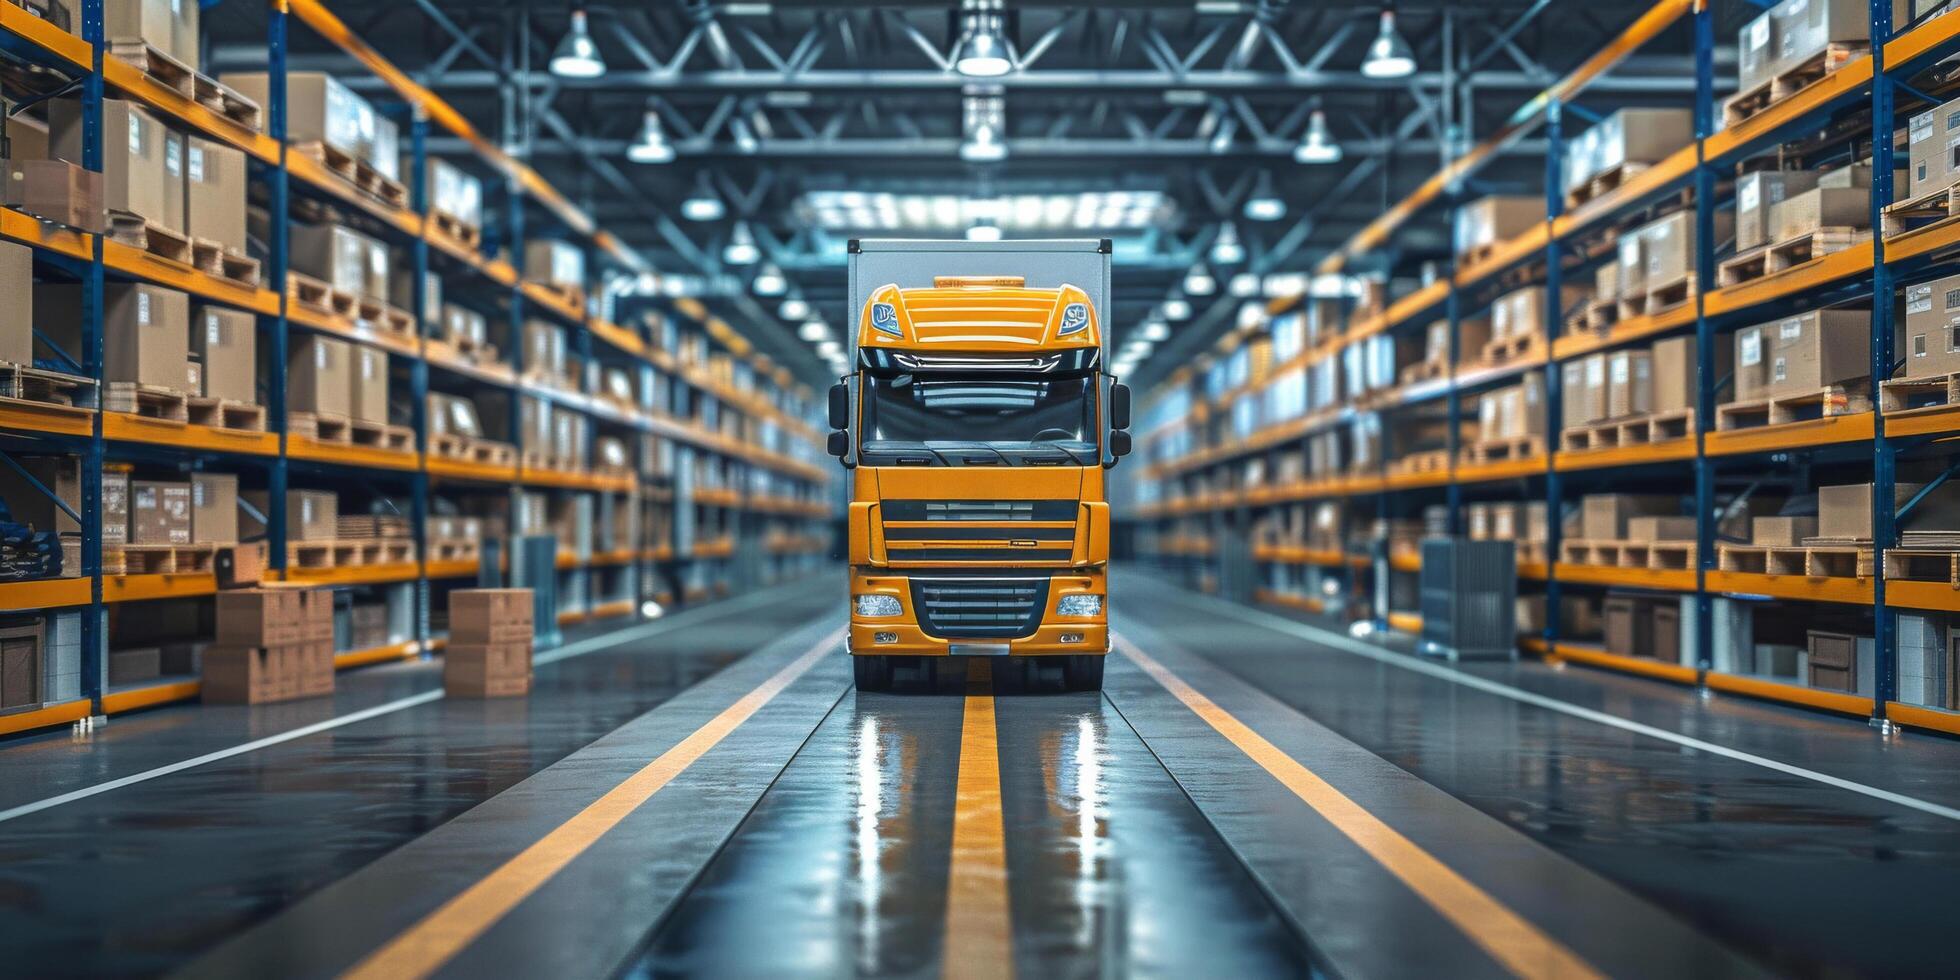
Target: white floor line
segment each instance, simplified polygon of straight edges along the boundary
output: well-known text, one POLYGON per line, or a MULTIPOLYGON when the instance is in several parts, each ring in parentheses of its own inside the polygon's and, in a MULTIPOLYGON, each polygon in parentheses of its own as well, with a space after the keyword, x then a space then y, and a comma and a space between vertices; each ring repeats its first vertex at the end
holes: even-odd
POLYGON ((1333 632, 1213 597, 1187 594, 1179 597, 1189 602, 1201 601, 1243 621, 1293 635, 1411 671, 1581 719, 1830 786, 1947 819, 1960 821, 1960 810, 1823 773, 1572 704, 1464 672, 1408 654, 1391 651, 1333 632))
MULTIPOLYGON (((443 699, 444 691, 436 689, 316 722, 299 728, 0 811, 0 823, 168 775, 443 699)), ((575 642, 534 657, 534 665, 544 665, 710 620, 743 610, 771 596, 772 590, 693 610, 687 610, 672 617, 575 642)))

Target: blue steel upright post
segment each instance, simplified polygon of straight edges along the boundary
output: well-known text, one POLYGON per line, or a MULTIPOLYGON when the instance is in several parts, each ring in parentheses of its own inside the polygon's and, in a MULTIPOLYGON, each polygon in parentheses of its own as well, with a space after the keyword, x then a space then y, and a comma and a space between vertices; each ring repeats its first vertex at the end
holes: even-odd
POLYGON ((267 381, 269 420, 278 435, 279 452, 269 469, 266 529, 267 567, 284 570, 287 556, 286 527, 286 500, 289 477, 289 450, 287 401, 289 358, 289 295, 288 284, 290 207, 289 203, 287 66, 288 44, 288 13, 284 2, 273 4, 268 13, 267 133, 278 145, 277 165, 270 169, 270 223, 268 276, 270 286, 277 294, 277 314, 272 323, 270 368, 267 381))
MULTIPOLYGON (((1883 412, 1875 417, 1873 455, 1872 508, 1873 568, 1883 569, 1883 552, 1894 545, 1897 530, 1895 518, 1896 452, 1887 436, 1883 412)), ((1872 235, 1873 258, 1871 342, 1871 383, 1874 395, 1882 382, 1890 376, 1894 357, 1892 307, 1895 291, 1892 271, 1887 264, 1882 233, 1872 235)), ((1887 608, 1885 575, 1872 574, 1875 658, 1872 725, 1890 731, 1886 705, 1896 697, 1897 637, 1895 615, 1887 608)), ((1872 116, 1874 132, 1889 134, 1895 117, 1895 83, 1885 72, 1884 42, 1892 36, 1892 0, 1871 0, 1872 116)), ((1870 191, 1870 219, 1873 230, 1883 229, 1883 211, 1892 199, 1895 150, 1892 138, 1874 139, 1870 191)), ((1882 410, 1882 399, 1875 399, 1874 412, 1882 410)))
MULTIPOLYGON (((418 463, 412 477, 412 531, 419 573, 414 586, 415 624, 414 640, 426 656, 429 648, 431 591, 427 572, 428 550, 427 535, 429 503, 427 395, 430 386, 427 357, 417 357, 410 362, 410 424, 413 430, 418 463)), ((411 208, 421 217, 420 231, 413 244, 412 312, 418 337, 426 339, 432 327, 426 317, 430 263, 428 231, 431 208, 429 197, 427 150, 428 122, 425 107, 416 102, 411 105, 411 208)))
MULTIPOLYGON (((1561 590, 1555 572, 1562 543, 1562 479, 1556 467, 1555 441, 1563 426, 1562 371, 1558 362, 1547 357, 1544 372, 1546 450, 1545 487, 1546 516, 1545 597, 1543 640, 1547 654, 1553 652, 1563 625, 1560 620, 1561 590)), ((1547 106, 1544 130, 1546 143, 1544 180, 1547 223, 1554 222, 1563 214, 1563 171, 1562 102, 1553 101, 1547 106)), ((1546 276, 1543 328, 1548 350, 1562 327, 1562 276, 1559 241, 1555 235, 1548 234, 1545 248, 1546 276)))
POLYGON ((1694 14, 1695 90, 1693 113, 1697 160, 1694 172, 1695 218, 1695 324, 1696 336, 1695 415, 1695 499, 1697 527, 1694 654, 1699 684, 1713 664, 1713 601, 1707 589, 1707 573, 1715 568, 1714 473, 1706 452, 1706 437, 1714 412, 1714 333, 1705 311, 1704 295, 1714 280, 1714 201, 1717 173, 1705 160, 1705 139, 1713 133, 1713 26, 1709 5, 1704 2, 1694 14))
POLYGON ((1459 434, 1462 416, 1462 398, 1456 381, 1460 355, 1461 299, 1457 283, 1458 265, 1462 258, 1458 245, 1457 229, 1459 216, 1460 190, 1452 187, 1447 215, 1450 246, 1450 261, 1446 268, 1448 286, 1445 302, 1445 314, 1447 321, 1447 345, 1446 432, 1447 466, 1451 477, 1446 484, 1447 534, 1453 536, 1463 533, 1461 485, 1455 477, 1457 455, 1461 448, 1459 434))
MULTIPOLYGON (((82 365, 85 373, 96 382, 98 412, 93 413, 88 447, 81 460, 81 488, 82 574, 90 579, 90 600, 79 630, 81 645, 81 693, 91 701, 91 720, 105 715, 102 696, 106 685, 106 612, 104 603, 102 568, 103 524, 100 507, 105 451, 103 410, 105 406, 103 315, 104 291, 104 234, 93 235, 91 259, 84 271, 82 295, 82 365)), ((83 35, 91 47, 91 67, 82 84, 83 167, 99 173, 103 170, 104 28, 102 0, 84 0, 82 7, 83 35)))

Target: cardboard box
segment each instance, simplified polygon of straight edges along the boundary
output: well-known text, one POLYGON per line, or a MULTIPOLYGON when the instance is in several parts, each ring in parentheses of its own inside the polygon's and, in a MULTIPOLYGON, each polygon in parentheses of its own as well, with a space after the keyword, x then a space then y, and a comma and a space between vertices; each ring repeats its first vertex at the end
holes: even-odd
MULTIPOLYGON (((0 467, 0 500, 4 500, 14 519, 38 531, 52 531, 65 535, 80 534, 80 526, 51 500, 16 474, 11 467, 0 467)), ((80 513, 80 458, 71 456, 49 457, 16 456, 14 461, 71 508, 80 513)), ((115 545, 127 544, 129 478, 127 472, 105 469, 102 475, 101 503, 104 544, 115 545)), ((75 569, 65 569, 64 574, 77 574, 75 569)))
POLYGON ((285 659, 267 647, 230 644, 221 640, 204 650, 200 672, 202 701, 213 704, 261 704, 285 699, 280 668, 285 659))
POLYGON ((238 477, 234 474, 208 473, 196 473, 191 476, 192 542, 200 544, 232 544, 238 542, 238 477))
POLYGON ((1955 100, 1912 117, 1908 126, 1908 192, 1904 200, 1915 200, 1938 192, 1952 185, 1957 177, 1955 141, 1960 135, 1960 100, 1955 100))
POLYGON ((1870 40, 1870 8, 1868 0, 1784 0, 1769 11, 1773 24, 1772 33, 1776 50, 1772 71, 1778 74, 1798 68, 1833 42, 1854 42, 1870 40))
POLYGON ((1740 252, 1780 241, 1772 217, 1773 209, 1791 195, 1806 192, 1815 187, 1817 174, 1806 171, 1757 171, 1738 177, 1736 183, 1735 233, 1737 251, 1740 252))
POLYGON ((1692 110, 1686 109, 1660 108, 1627 108, 1616 111, 1579 136, 1568 146, 1564 173, 1567 190, 1572 190, 1597 175, 1627 163, 1657 163, 1694 141, 1692 110))
MULTIPOLYGON (((102 109, 102 172, 104 205, 108 210, 132 214, 167 227, 168 216, 181 209, 181 199, 172 206, 165 168, 165 128, 157 119, 135 102, 105 98, 102 109)), ((64 98, 49 102, 50 150, 55 158, 82 165, 82 121, 79 100, 64 98)))
MULTIPOLYGON (((189 303, 187 294, 146 283, 109 282, 104 285, 104 380, 115 382, 130 382, 181 391, 187 387, 185 368, 188 353, 189 303)), ((33 315, 36 328, 78 360, 81 349, 81 284, 44 282, 33 287, 33 315)))
POLYGON ((1740 328, 1734 335, 1734 368, 1731 388, 1733 395, 1731 401, 1739 403, 1754 401, 1766 397, 1769 374, 1770 350, 1774 346, 1773 327, 1762 325, 1740 328))
POLYGON ((1532 196, 1487 196, 1460 207, 1457 212, 1454 236, 1459 255, 1516 237, 1536 225, 1546 221, 1546 207, 1543 198, 1532 196))
POLYGON ((1608 418, 1608 400, 1607 355, 1593 354, 1576 360, 1565 362, 1563 367, 1565 424, 1567 428, 1591 424, 1608 418))
POLYGON ((524 341, 523 368, 527 375, 540 374, 555 378, 566 378, 567 372, 566 339, 564 329, 554 324, 535 319, 528 319, 524 325, 524 341))
MULTIPOLYGON (((292 143, 323 142, 348 154, 367 159, 373 154, 377 115, 368 102, 326 72, 287 72, 286 85, 287 107, 287 139, 292 143)), ((220 81, 263 106, 271 106, 268 78, 264 72, 222 74, 220 81)), ((265 115, 266 124, 270 121, 270 112, 265 115)))
MULTIPOLYGON (((1652 411, 1658 414, 1696 407, 1697 338, 1691 335, 1665 339, 1654 342, 1651 352, 1653 398, 1652 411)), ((1717 381, 1734 373, 1734 344, 1717 341, 1713 346, 1716 361, 1711 375, 1717 381)))
POLYGON ((431 190, 431 203, 433 208, 467 225, 482 228, 482 208, 483 194, 481 181, 447 161, 432 156, 429 160, 429 175, 431 190))
MULTIPOLYGON (((391 303, 402 310, 409 311, 416 310, 414 290, 416 280, 412 263, 404 263, 394 266, 391 274, 390 291, 391 303)), ((424 304, 420 315, 427 325, 440 325, 444 307, 442 293, 442 279, 438 272, 430 269, 424 277, 424 304)))
POLYGON ((187 545, 192 543, 192 514, 190 485, 184 482, 131 480, 129 543, 135 545, 187 545))
MULTIPOLYGON (((0 293, 10 297, 10 315, 0 327, 0 360, 10 364, 31 366, 34 362, 35 341, 32 328, 36 322, 33 312, 34 291, 33 274, 33 250, 26 246, 10 242, 0 242, 0 293)), ((72 349, 67 352, 80 363, 79 350, 72 349)))
POLYGON ((230 589, 258 584, 263 578, 265 566, 265 554, 264 541, 217 548, 214 554, 213 573, 220 589, 230 589))
POLYGON ((1823 310, 1787 317, 1765 326, 1773 330, 1771 348, 1767 356, 1768 364, 1764 387, 1769 398, 1811 393, 1828 386, 1870 377, 1870 344, 1871 316, 1869 310, 1823 310))
POLYGON ((239 256, 247 255, 247 160, 242 150, 214 141, 191 135, 185 144, 183 173, 185 210, 185 234, 218 243, 226 252, 239 256))
MULTIPOLYGON (((1835 540, 1870 541, 1871 535, 1872 484, 1853 484, 1818 488, 1818 537, 1835 540)), ((1960 487, 1947 482, 1927 495, 1898 530, 1937 530, 1960 529, 1960 487)), ((1910 499, 1924 485, 1900 481, 1895 484, 1895 508, 1910 499)))
POLYGON ((1619 494, 1587 494, 1582 499, 1582 517, 1580 538, 1587 540, 1608 541, 1628 540, 1628 522, 1632 517, 1649 516, 1677 516, 1680 508, 1679 498, 1673 496, 1619 494))
POLYGON ((1818 689, 1862 693, 1867 689, 1859 684, 1860 674, 1869 672, 1873 642, 1872 638, 1821 630, 1810 630, 1806 633, 1808 654, 1808 685, 1818 689))
POLYGON ((452 662, 445 653, 443 676, 445 695, 454 698, 485 698, 526 696, 530 691, 531 677, 528 672, 519 676, 494 676, 481 664, 452 662))
POLYGON ((1765 11, 1746 23, 1740 30, 1737 40, 1738 88, 1740 93, 1746 93, 1770 82, 1776 73, 1777 48, 1774 42, 1774 22, 1770 11, 1765 11))
MULTIPOLYGON (((1636 232, 1640 269, 1636 276, 1630 278, 1623 263, 1621 271, 1623 295, 1637 278, 1638 291, 1648 292, 1671 285, 1692 274, 1695 268, 1695 212, 1691 209, 1669 215, 1644 226, 1636 232)), ((1726 241, 1732 236, 1733 212, 1717 211, 1713 216, 1716 242, 1726 241)), ((1625 255, 1623 238, 1622 260, 1625 255)))
POLYGON ((302 593, 297 590, 280 588, 246 588, 215 593, 215 640, 220 645, 274 647, 301 642, 303 638, 305 608, 302 593))
POLYGON ((1616 301, 1620 295, 1620 267, 1617 261, 1606 261, 1594 269, 1594 291, 1593 300, 1598 301, 1616 301))
POLYGON ((43 625, 38 621, 0 628, 0 710, 9 710, 41 704, 44 694, 41 678, 41 668, 46 642, 43 625))
POLYGON ((1910 378, 1939 377, 1960 372, 1960 274, 1910 286, 1906 290, 1905 334, 1899 354, 1904 357, 1903 376, 1910 378))
POLYGON ((289 410, 342 419, 351 416, 353 386, 351 360, 351 345, 346 341, 313 334, 299 334, 293 338, 289 361, 287 398, 289 410))
POLYGON ((356 420, 386 425, 389 420, 389 378, 388 355, 382 350, 364 345, 353 345, 350 349, 353 364, 350 370, 349 415, 356 420))
POLYGON ((452 435, 479 439, 483 434, 474 403, 468 398, 435 392, 430 392, 427 397, 427 417, 430 435, 452 435))
POLYGON ((442 338, 462 349, 471 350, 482 348, 488 344, 487 318, 482 314, 469 308, 453 304, 444 304, 441 309, 440 325, 442 338))
POLYGON ((1655 660, 1668 663, 1681 663, 1684 646, 1681 625, 1681 603, 1657 598, 1650 607, 1651 620, 1650 633, 1651 655, 1655 660))
POLYGON ((1770 220, 1773 227, 1773 242, 1785 242, 1825 228, 1845 228, 1868 229, 1870 225, 1870 199, 1868 190, 1819 187, 1790 195, 1781 202, 1770 206, 1770 220))
POLYGON ((574 290, 583 290, 585 282, 584 256, 578 246, 570 242, 554 239, 537 238, 526 240, 524 251, 524 279, 574 290))
POLYGON ((1654 600, 1649 598, 1615 594, 1609 594, 1603 602, 1605 626, 1605 644, 1607 651, 1627 656, 1652 657, 1653 653, 1652 629, 1654 600))
MULTIPOLYGON (((286 534, 289 542, 331 541, 336 538, 338 527, 338 497, 333 491, 288 489, 286 500, 286 534)), ((240 523, 244 538, 256 538, 266 533, 266 526, 247 514, 240 523)), ((245 491, 243 497, 261 512, 269 514, 269 496, 266 490, 245 491)))
POLYGON ((0 185, 0 204, 42 219, 97 234, 105 230, 104 178, 100 172, 88 170, 67 160, 13 159, 6 163, 4 185, 0 185))
POLYGON ((530 589, 458 589, 449 593, 448 606, 451 644, 471 644, 529 642, 533 636, 533 595, 530 589))
POLYGON ((1654 387, 1651 352, 1644 350, 1618 350, 1607 355, 1607 377, 1606 410, 1608 419, 1650 414, 1653 410, 1653 391, 1654 387))
POLYGON ((161 676, 161 650, 157 647, 142 647, 119 650, 112 650, 108 653, 106 682, 111 685, 120 685, 154 680, 161 676))
POLYGON ((185 160, 186 156, 186 136, 165 126, 163 133, 164 148, 163 153, 165 209, 161 224, 182 234, 187 233, 185 160))
POLYGON ((344 226, 328 224, 316 225, 295 222, 290 227, 290 255, 293 269, 326 282, 335 289, 384 303, 390 302, 391 257, 388 246, 371 237, 344 226))
POLYGON ((1637 516, 1627 518, 1627 540, 1638 543, 1696 541, 1698 529, 1696 519, 1690 516, 1637 516))
POLYGON ((1760 547, 1801 547, 1805 538, 1818 536, 1818 518, 1814 516, 1755 516, 1751 523, 1751 544, 1760 547))
POLYGON ((136 42, 145 43, 168 55, 194 71, 199 70, 199 4, 180 0, 107 0, 103 5, 104 37, 106 41, 122 43, 136 42))
POLYGON ((258 403, 256 340, 256 318, 252 313, 214 305, 204 305, 197 308, 189 335, 191 351, 203 364, 203 387, 206 396, 251 404, 258 403))

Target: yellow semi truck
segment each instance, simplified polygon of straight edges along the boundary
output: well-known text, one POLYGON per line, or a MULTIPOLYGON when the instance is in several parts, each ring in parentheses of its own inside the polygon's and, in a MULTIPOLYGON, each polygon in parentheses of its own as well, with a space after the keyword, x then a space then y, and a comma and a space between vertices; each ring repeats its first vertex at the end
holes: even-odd
POLYGON ((1110 250, 1108 241, 963 242, 862 240, 851 242, 849 306, 853 330, 852 374, 829 390, 830 452, 851 469, 848 527, 851 600, 849 642, 859 689, 887 689, 900 664, 928 667, 947 656, 1027 657, 1058 666, 1069 689, 1099 690, 1109 641, 1107 598, 1110 527, 1104 472, 1130 450, 1130 391, 1107 374, 1102 315, 1108 308, 1110 250))

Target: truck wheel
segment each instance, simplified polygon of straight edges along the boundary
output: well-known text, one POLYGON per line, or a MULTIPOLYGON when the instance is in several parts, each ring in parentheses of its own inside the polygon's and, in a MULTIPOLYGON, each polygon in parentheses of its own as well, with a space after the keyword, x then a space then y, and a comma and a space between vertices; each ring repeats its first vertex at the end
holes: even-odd
POLYGON ((889 690, 892 679, 892 666, 889 657, 872 655, 853 656, 854 680, 856 688, 862 691, 878 692, 889 690))
POLYGON ((1102 690, 1104 667, 1106 655, 1069 655, 1064 664, 1064 681, 1067 689, 1073 691, 1098 691, 1102 690))

